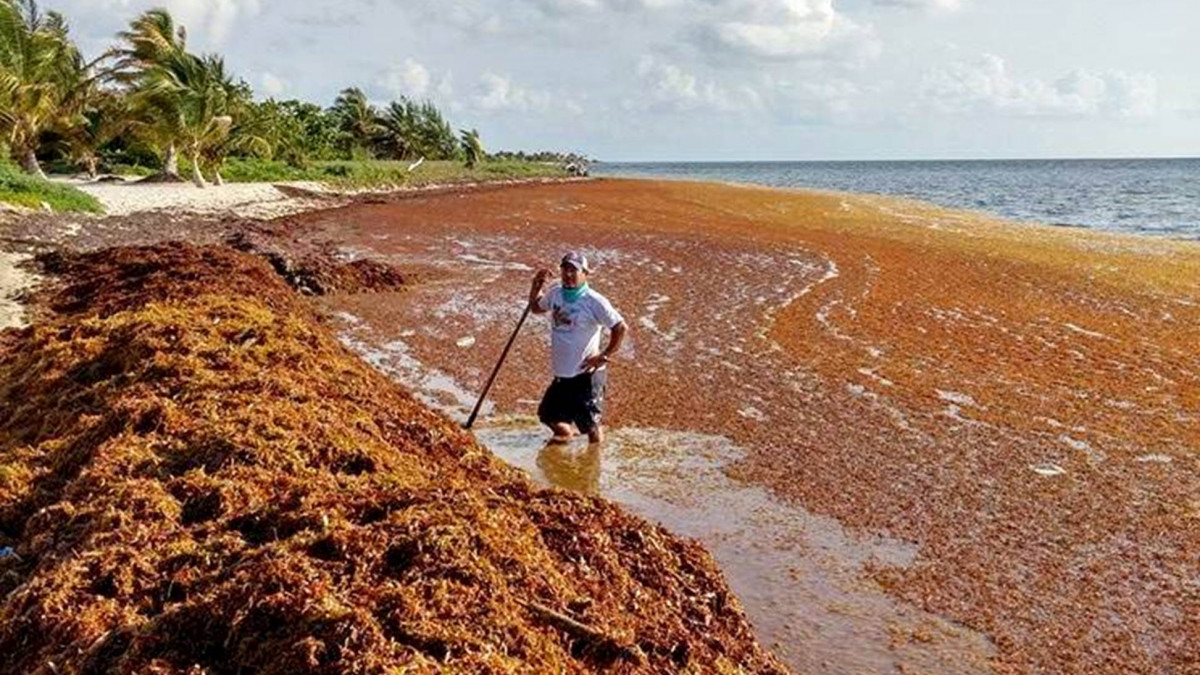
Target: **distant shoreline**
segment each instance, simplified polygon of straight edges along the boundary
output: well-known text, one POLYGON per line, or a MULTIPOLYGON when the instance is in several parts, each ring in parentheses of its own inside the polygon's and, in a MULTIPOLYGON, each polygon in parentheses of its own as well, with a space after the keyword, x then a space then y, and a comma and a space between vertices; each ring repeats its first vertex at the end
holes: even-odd
POLYGON ((1056 157, 1044 158, 1022 157, 998 158, 921 158, 899 159, 798 159, 776 160, 735 159, 717 160, 680 160, 676 159, 636 160, 592 160, 593 165, 678 164, 720 165, 725 164, 848 164, 869 163, 892 164, 915 163, 945 163, 956 162, 969 163, 1070 162, 1143 161, 1185 161, 1200 160, 1200 155, 1190 156, 1136 157, 1056 157))
POLYGON ((604 162, 593 165, 594 176, 645 178, 746 184, 917 199, 945 207, 987 214, 1020 223, 1112 231, 1150 237, 1200 241, 1200 158, 1146 158, 1142 159, 996 160, 929 160, 685 162, 604 162))

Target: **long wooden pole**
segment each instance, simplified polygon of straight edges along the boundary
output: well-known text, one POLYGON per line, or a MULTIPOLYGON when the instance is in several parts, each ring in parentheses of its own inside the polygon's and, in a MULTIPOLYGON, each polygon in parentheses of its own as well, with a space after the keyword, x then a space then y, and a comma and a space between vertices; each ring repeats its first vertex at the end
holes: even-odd
POLYGON ((465 430, 471 428, 486 397, 519 332, 531 310, 532 304, 527 304, 523 312, 517 325, 509 339, 482 392, 469 417, 464 425, 465 430))

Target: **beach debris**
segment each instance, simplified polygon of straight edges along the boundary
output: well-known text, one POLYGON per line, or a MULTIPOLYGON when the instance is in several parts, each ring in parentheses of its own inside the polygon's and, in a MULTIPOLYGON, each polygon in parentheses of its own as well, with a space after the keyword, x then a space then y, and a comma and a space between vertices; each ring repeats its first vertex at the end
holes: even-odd
POLYGON ((1036 473, 1043 476, 1058 476, 1066 473, 1066 470, 1057 464, 1049 463, 1039 463, 1041 464, 1030 465, 1030 469, 1036 473))
POLYGON ((587 642, 592 648, 630 660, 639 665, 645 664, 646 656, 638 645, 626 642, 614 637, 599 629, 588 625, 563 613, 559 612, 539 603, 530 601, 525 603, 526 607, 536 615, 570 634, 577 639, 587 642))
POLYGON ((465 336, 456 341, 456 345, 461 348, 468 348, 474 345, 477 339, 473 336, 465 336))

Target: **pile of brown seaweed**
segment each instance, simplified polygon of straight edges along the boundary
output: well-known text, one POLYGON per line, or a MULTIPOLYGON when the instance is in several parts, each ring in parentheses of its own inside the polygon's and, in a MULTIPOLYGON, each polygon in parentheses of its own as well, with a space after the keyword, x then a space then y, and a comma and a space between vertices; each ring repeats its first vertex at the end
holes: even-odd
POLYGON ((265 258, 285 281, 296 290, 307 295, 323 295, 336 292, 349 293, 393 290, 404 285, 407 280, 398 270, 384 263, 370 259, 361 259, 339 263, 335 246, 329 242, 317 243, 305 241, 295 235, 287 226, 274 223, 246 223, 226 238, 226 243, 239 251, 256 254, 265 258))
POLYGON ((534 487, 460 430, 345 350, 263 260, 228 248, 168 244, 57 256, 47 262, 62 281, 44 300, 50 316, 17 334, 0 356, 0 544, 16 551, 0 559, 0 673, 186 673, 615 672, 784 672, 755 641, 742 612, 706 552, 599 499, 534 487))

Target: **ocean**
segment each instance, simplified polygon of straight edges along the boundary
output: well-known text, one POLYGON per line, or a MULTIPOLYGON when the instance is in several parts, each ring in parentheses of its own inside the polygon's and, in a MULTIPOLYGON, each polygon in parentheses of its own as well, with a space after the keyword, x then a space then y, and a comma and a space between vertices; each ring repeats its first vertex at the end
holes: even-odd
POLYGON ((596 163, 590 168, 595 176, 631 176, 750 183, 776 187, 822 189, 912 197, 945 206, 985 212, 1013 220, 1200 241, 1200 158, 1179 159, 1021 160, 929 161, 751 162, 676 162, 596 163))

